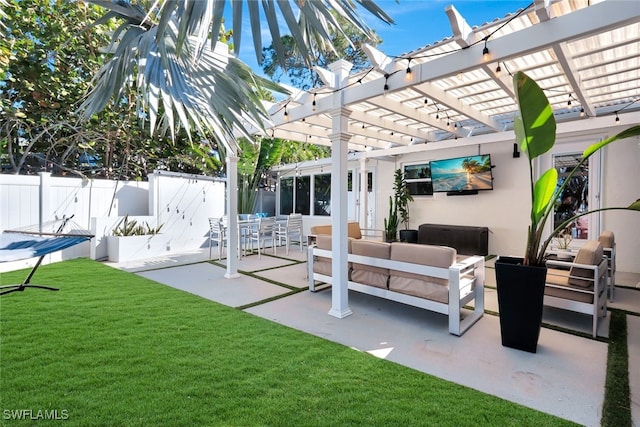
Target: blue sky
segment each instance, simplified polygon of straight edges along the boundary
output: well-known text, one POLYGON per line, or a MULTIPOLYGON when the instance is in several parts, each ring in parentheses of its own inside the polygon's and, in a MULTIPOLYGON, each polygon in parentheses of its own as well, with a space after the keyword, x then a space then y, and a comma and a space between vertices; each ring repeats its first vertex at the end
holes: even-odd
MULTIPOLYGON (((448 5, 452 4, 467 21, 470 26, 478 26, 528 6, 532 0, 511 1, 510 0, 402 0, 398 2, 394 0, 377 0, 376 2, 394 19, 395 25, 389 26, 374 18, 365 16, 367 23, 379 34, 384 42, 377 47, 389 56, 397 56, 435 42, 452 35, 452 31, 445 10, 448 5)), ((243 27, 243 36, 241 46, 240 58, 248 64, 256 73, 261 74, 261 70, 256 61, 248 21, 243 27)), ((268 44, 267 38, 268 30, 265 24, 263 31, 263 44, 268 44)), ((228 27, 232 20, 228 20, 228 27)))

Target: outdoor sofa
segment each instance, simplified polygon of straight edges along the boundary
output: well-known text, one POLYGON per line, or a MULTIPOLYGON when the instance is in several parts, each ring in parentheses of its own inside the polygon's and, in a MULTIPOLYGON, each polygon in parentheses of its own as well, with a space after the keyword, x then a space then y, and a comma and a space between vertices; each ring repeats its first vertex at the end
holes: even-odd
MULTIPOLYGON (((393 243, 358 239, 348 239, 348 288, 360 292, 421 308, 448 316, 449 333, 460 336, 474 324, 484 314, 484 257, 475 256, 458 259, 456 250, 449 247, 392 242, 393 243), (464 308, 470 301, 474 302, 473 308, 464 308)), ((332 284, 333 279, 331 269, 331 236, 318 234, 316 244, 308 248, 309 288, 313 293, 316 289, 316 281, 332 284)))

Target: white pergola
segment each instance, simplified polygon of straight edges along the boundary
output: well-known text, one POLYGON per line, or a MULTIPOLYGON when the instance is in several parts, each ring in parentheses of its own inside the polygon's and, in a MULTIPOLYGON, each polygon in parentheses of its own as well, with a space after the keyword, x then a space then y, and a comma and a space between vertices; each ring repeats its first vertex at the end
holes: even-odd
POLYGON ((371 46, 365 49, 374 68, 350 75, 351 64, 342 60, 332 64, 330 70, 316 69, 326 85, 312 91, 296 91, 290 98, 269 106, 272 122, 268 127, 269 136, 332 147, 333 282, 331 315, 342 317, 349 315, 347 281, 347 194, 346 185, 348 152, 357 152, 361 159, 456 146, 502 141, 514 141, 513 118, 517 109, 510 74, 522 70, 538 82, 551 102, 557 122, 568 132, 575 128, 615 126, 618 117, 624 123, 640 123, 640 1, 604 0, 535 0, 532 6, 478 27, 471 28, 453 5, 445 9, 453 31, 453 36, 392 59, 371 46))

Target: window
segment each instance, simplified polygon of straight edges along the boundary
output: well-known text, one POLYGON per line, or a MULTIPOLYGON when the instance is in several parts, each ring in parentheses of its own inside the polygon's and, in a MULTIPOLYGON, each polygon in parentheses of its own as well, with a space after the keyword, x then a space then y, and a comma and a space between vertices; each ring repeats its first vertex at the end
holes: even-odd
MULTIPOLYGON (((554 209, 554 228, 558 227, 571 217, 582 213, 588 211, 589 206, 589 161, 587 160, 580 168, 577 173, 570 178, 563 191, 556 202, 554 209)), ((570 154, 554 156, 554 165, 558 172, 558 186, 564 184, 568 177, 569 173, 581 161, 581 153, 573 155, 570 154)), ((568 224, 564 234, 570 234, 573 238, 582 239, 588 239, 588 216, 583 216, 568 224)))
POLYGON ((294 177, 289 177, 280 179, 280 214, 287 215, 293 213, 293 195, 294 177))
POLYGON ((310 201, 311 195, 310 180, 310 176, 301 176, 296 178, 296 190, 295 205, 296 207, 295 212, 300 213, 304 215, 310 215, 310 201))
POLYGON ((326 174, 314 175, 314 215, 325 216, 331 216, 331 174, 326 174))
POLYGON ((431 179, 431 173, 430 164, 428 163, 404 165, 404 173, 408 188, 411 195, 433 195, 433 187, 431 179))

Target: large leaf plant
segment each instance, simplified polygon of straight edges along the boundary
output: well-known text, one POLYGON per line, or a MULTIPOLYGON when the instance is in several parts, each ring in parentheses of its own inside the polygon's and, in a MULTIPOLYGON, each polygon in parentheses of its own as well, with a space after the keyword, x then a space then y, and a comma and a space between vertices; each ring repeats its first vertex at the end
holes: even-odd
POLYGON ((566 227, 580 217, 596 212, 608 210, 631 210, 640 211, 640 198, 627 207, 607 207, 580 213, 569 218, 552 230, 546 239, 544 235, 545 225, 554 208, 554 204, 573 176, 595 152, 613 142, 640 134, 640 125, 636 125, 588 147, 583 153, 580 161, 569 173, 566 179, 559 185, 557 171, 554 167, 547 170, 536 180, 534 174, 534 160, 554 147, 556 135, 556 125, 551 106, 542 89, 528 76, 522 72, 518 72, 512 77, 520 114, 515 116, 514 127, 517 141, 529 159, 531 202, 531 222, 528 229, 526 249, 523 264, 528 265, 544 266, 545 252, 552 239, 559 235, 566 227))

